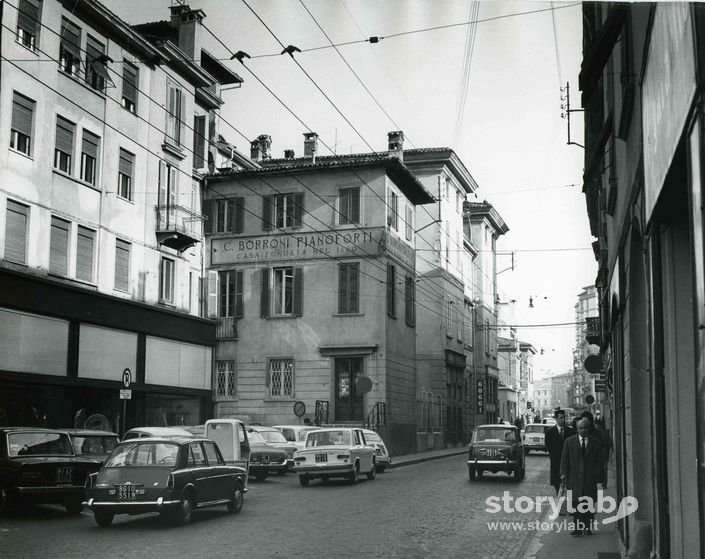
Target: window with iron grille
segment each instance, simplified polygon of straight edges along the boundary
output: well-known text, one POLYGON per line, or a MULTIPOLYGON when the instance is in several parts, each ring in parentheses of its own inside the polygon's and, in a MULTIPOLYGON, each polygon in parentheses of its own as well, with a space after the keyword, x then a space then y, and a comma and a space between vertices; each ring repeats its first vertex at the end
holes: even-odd
POLYGON ((339 196, 339 224, 356 224, 360 223, 360 187, 355 187, 353 188, 346 188, 340 189, 339 196))
POLYGON ((17 41, 25 47, 33 50, 37 48, 40 28, 40 22, 41 4, 40 0, 20 0, 18 10, 17 33, 17 41))
POLYGON ((268 374, 269 386, 269 396, 274 399, 289 399, 294 397, 294 362, 292 358, 277 358, 269 360, 268 374))
POLYGON ((216 360, 215 365, 216 370, 215 387, 215 400, 224 400, 235 399, 237 396, 237 378, 234 360, 216 360))
POLYGON ((11 124, 10 147, 28 156, 31 156, 31 142, 33 118, 36 102, 16 92, 13 92, 13 99, 11 124))
POLYGON ((81 29, 66 18, 62 18, 59 63, 60 70, 65 73, 72 75, 78 75, 80 70, 81 60, 81 29))

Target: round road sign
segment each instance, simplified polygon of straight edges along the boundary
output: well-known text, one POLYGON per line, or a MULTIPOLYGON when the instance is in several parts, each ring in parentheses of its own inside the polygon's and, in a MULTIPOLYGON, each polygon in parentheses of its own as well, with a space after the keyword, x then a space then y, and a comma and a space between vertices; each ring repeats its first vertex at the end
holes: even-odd
POLYGON ((356 381, 356 392, 359 394, 365 394, 369 392, 372 388, 372 383, 369 377, 365 376, 359 376, 356 381))
POLYGON ((294 405, 293 411, 297 417, 301 417, 305 414, 306 408, 305 403, 302 401, 296 401, 294 405))
POLYGON ((594 403, 595 401, 595 399, 593 395, 587 395, 585 398, 585 402, 590 405, 594 403))
POLYGON ((130 387, 131 379, 131 372, 129 368, 125 368, 122 374, 122 381, 123 385, 126 389, 130 387))

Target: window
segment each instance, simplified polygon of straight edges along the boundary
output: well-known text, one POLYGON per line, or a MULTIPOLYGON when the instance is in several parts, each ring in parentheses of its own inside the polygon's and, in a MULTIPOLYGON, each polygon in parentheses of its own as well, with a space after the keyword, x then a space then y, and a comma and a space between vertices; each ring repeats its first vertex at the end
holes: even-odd
POLYGON ((206 466, 207 464, 206 458, 200 443, 191 443, 189 446, 189 466, 206 466))
POLYGON ((390 201, 390 206, 389 210, 390 212, 389 216, 388 223, 394 230, 398 231, 398 225, 399 217, 398 213, 399 197, 395 192, 391 192, 390 201))
POLYGON ((86 44, 86 59, 85 80, 88 85, 94 89, 101 91, 105 90, 106 81, 111 81, 108 74, 106 66, 107 58, 105 52, 105 45, 88 34, 86 44))
POLYGON ((264 269, 262 275, 261 312, 262 317, 277 316, 303 316, 303 268, 281 267, 270 269, 264 269))
POLYGON ((56 135, 54 166, 56 169, 71 175, 72 165, 73 141, 75 128, 74 124, 60 116, 57 116, 56 135))
POLYGON ((118 181, 118 196, 128 200, 133 200, 133 188, 132 190, 133 178, 134 160, 135 156, 131 153, 121 148, 120 147, 119 154, 118 181))
POLYGON ((339 271, 339 292, 338 313, 342 314, 359 312, 359 263, 344 263, 338 265, 339 271))
POLYGON ((387 267, 387 314, 391 317, 396 318, 395 296, 395 292, 396 272, 394 265, 388 264, 387 267))
POLYGON ((242 271, 220 271, 218 275, 219 288, 218 293, 218 317, 235 317, 240 318, 244 315, 243 302, 243 275, 242 271))
POLYGON ((26 264, 26 251, 29 211, 29 207, 8 199, 7 201, 6 216, 5 247, 4 259, 10 261, 21 264, 26 264))
POLYGON ((303 194, 299 193, 284 194, 264 196, 263 201, 263 226, 264 230, 270 230, 273 228, 283 228, 301 226, 302 222, 303 202, 303 194))
POLYGON ((339 224, 360 224, 360 188, 358 187, 341 189, 339 195, 339 224))
POLYGON ((79 73, 81 60, 80 56, 81 50, 81 29, 66 18, 62 18, 62 24, 60 42, 59 66, 61 71, 71 75, 78 75, 79 73))
POLYGON ((97 160, 100 138, 84 129, 83 134, 81 160, 81 168, 80 179, 95 186, 96 183, 97 160))
POLYGON ((453 302, 449 296, 447 296, 446 303, 446 334, 451 337, 453 329, 452 327, 453 311, 453 302))
POLYGON ((160 268, 160 284, 159 299, 163 302, 173 303, 174 299, 174 261, 162 256, 160 268))
POLYGON ((13 98, 11 128, 10 147, 28 156, 31 156, 31 143, 32 127, 35 105, 34 101, 16 92, 13 92, 13 98))
POLYGON ((184 120, 185 114, 185 98, 181 89, 169 81, 167 88, 166 133, 166 140, 177 146, 183 146, 185 138, 185 124, 184 120))
POLYGON ((193 165, 193 169, 200 169, 205 167, 205 160, 206 139, 205 135, 206 131, 206 115, 194 115, 193 154, 194 154, 193 165))
POLYGON ((415 326, 415 281, 413 276, 405 276, 405 320, 407 325, 413 327, 415 326))
POLYGON ((485 353, 489 355, 490 349, 490 322, 487 318, 485 321, 484 327, 485 331, 485 353))
POLYGON ((25 47, 33 50, 37 48, 40 28, 40 19, 41 5, 40 0, 20 0, 18 11, 17 36, 17 41, 25 47))
POLYGON ((122 102, 122 106, 130 112, 135 113, 136 111, 137 95, 138 73, 138 67, 125 60, 123 62, 123 81, 122 102))
POLYGON ((237 378, 235 368, 235 360, 217 360, 215 363, 216 373, 215 384, 215 400, 221 400, 234 399, 237 395, 237 378))
POLYGON ((406 207, 405 235, 406 240, 412 241, 413 236, 413 207, 409 203, 406 207))
POLYGON ((115 289, 121 291, 126 292, 130 292, 130 273, 131 251, 131 243, 120 239, 116 239, 115 254, 115 289))
POLYGON ((161 160, 159 169, 158 204, 161 207, 175 208, 177 199, 177 188, 178 168, 161 160))
POLYGON ((68 274, 68 258, 70 227, 70 222, 64 220, 52 215, 51 220, 50 247, 50 257, 49 272, 65 276, 68 274))
POLYGON ((268 378, 269 394, 271 398, 288 399, 294 397, 294 363, 292 358, 285 358, 283 359, 269 359, 268 378))
POLYGON ((95 247, 95 231, 78 225, 77 237, 76 260, 76 279, 93 282, 94 257, 95 247))
POLYGON ((217 200, 212 202, 215 206, 215 226, 214 233, 221 233, 225 232, 242 233, 244 226, 244 198, 240 198, 217 200))

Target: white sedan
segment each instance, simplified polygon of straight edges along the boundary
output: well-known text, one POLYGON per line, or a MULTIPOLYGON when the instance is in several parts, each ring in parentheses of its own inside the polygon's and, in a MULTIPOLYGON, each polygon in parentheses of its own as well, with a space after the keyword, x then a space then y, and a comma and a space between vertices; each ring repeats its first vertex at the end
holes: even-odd
POLYGON ((294 455, 294 471, 299 474, 300 485, 307 487, 311 479, 322 479, 324 482, 335 477, 347 479, 353 484, 357 483, 360 475, 364 473, 369 481, 376 477, 376 463, 375 450, 366 440, 363 430, 359 428, 326 428, 308 432, 304 449, 296 451, 294 455))

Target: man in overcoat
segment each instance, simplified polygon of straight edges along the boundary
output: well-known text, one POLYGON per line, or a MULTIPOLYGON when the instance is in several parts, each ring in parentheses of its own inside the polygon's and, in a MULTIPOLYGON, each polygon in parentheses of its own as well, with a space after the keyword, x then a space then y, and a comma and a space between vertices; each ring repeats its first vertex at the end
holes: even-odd
POLYGON ((550 459, 550 483, 558 494, 561 482, 560 477, 560 467, 563 447, 566 439, 575 434, 575 431, 570 427, 566 425, 566 420, 565 410, 559 408, 553 413, 557 423, 545 432, 545 443, 550 459))
POLYGON ((603 446, 600 440, 590 433, 591 422, 586 418, 582 418, 577 425, 578 434, 568 438, 565 442, 563 448, 560 467, 560 478, 570 493, 571 503, 574 510, 575 529, 570 533, 575 536, 592 535, 591 530, 597 496, 597 484, 600 483, 605 489, 603 446), (580 498, 590 498, 590 510, 584 510, 586 500, 580 498))

